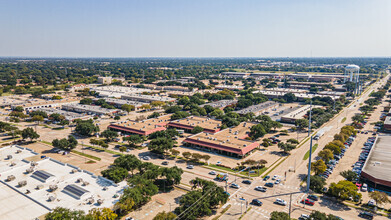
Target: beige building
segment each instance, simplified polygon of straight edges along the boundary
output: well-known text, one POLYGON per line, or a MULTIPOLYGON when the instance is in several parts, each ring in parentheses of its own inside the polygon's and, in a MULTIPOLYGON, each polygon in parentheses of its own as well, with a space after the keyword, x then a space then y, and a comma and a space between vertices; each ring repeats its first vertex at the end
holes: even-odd
POLYGON ((111 84, 112 82, 112 77, 98 77, 98 84, 111 84))

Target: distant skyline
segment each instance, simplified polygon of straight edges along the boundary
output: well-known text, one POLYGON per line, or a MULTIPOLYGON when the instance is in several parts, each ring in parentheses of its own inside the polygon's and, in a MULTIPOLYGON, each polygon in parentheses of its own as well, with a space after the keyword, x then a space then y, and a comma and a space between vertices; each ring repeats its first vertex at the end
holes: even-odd
POLYGON ((391 57, 391 0, 329 0, 325 1, 303 0, 184 0, 51 0, 0 0, 0 56, 37 57, 391 57))

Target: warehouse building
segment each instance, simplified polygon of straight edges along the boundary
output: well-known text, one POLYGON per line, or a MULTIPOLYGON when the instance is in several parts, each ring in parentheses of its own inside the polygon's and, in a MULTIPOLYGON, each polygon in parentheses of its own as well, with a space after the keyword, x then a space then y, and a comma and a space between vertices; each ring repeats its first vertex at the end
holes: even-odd
POLYGON ((391 116, 387 116, 385 119, 383 128, 387 131, 391 131, 391 116))
POLYGON ((223 77, 232 78, 239 78, 243 79, 249 77, 251 73, 239 72, 225 72, 221 73, 222 78, 223 77))
POLYGON ((236 111, 235 112, 241 115, 243 115, 249 113, 254 113, 255 117, 256 116, 260 115, 265 112, 270 111, 275 108, 279 106, 280 104, 276 102, 272 101, 269 101, 255 105, 250 106, 244 109, 243 109, 236 111))
POLYGON ((222 110, 223 109, 228 106, 233 105, 237 103, 237 100, 222 100, 214 102, 204 104, 199 107, 203 107, 207 105, 208 105, 214 108, 218 108, 222 110))
MULTIPOLYGON (((137 110, 143 105, 147 103, 142 102, 126 100, 113 98, 103 98, 107 103, 114 106, 118 108, 122 108, 120 107, 125 104, 134 106, 135 108, 135 110, 137 110)), ((100 99, 95 99, 95 101, 99 100, 100 99)))
POLYGON ((256 123, 248 122, 243 122, 236 127, 225 129, 213 134, 208 133, 204 132, 186 138, 183 142, 186 146, 206 151, 220 154, 238 158, 243 158, 249 155, 258 147, 259 147, 259 143, 244 139, 247 137, 251 127, 257 124, 256 123))
POLYGON ((175 102, 176 100, 175 98, 165 97, 157 95, 149 95, 133 94, 130 94, 126 95, 122 95, 121 98, 123 99, 135 101, 144 102, 150 103, 154 101, 171 102, 175 102))
POLYGON ((38 109, 47 108, 60 108, 64 105, 73 104, 80 102, 78 98, 63 98, 65 99, 57 100, 47 100, 39 99, 32 101, 29 103, 21 105, 12 105, 11 108, 13 109, 19 106, 23 107, 25 112, 33 111, 38 109))
POLYGON ((99 106, 88 105, 84 105, 76 103, 74 104, 70 104, 62 105, 62 109, 64 110, 77 112, 82 113, 92 114, 97 115, 114 115, 112 114, 117 113, 121 110, 115 109, 111 109, 103 108, 99 106))
MULTIPOLYGON (((295 121, 299 119, 303 119, 304 117, 310 109, 311 107, 310 105, 305 105, 281 117, 281 122, 291 123, 295 123, 295 121)), ((322 108, 322 106, 316 106, 312 105, 312 109, 313 108, 322 108)))
POLYGON ((92 117, 89 115, 83 114, 67 111, 62 110, 58 109, 50 108, 40 108, 42 109, 37 109, 36 111, 40 110, 41 111, 46 112, 49 117, 52 114, 59 114, 65 117, 65 119, 69 121, 73 121, 77 119, 86 120, 86 119, 90 119, 92 117))
POLYGON ((171 115, 165 115, 157 118, 153 118, 140 121, 133 121, 129 120, 116 123, 114 123, 108 126, 109 129, 120 132, 125 135, 130 134, 139 134, 137 135, 147 136, 155 132, 160 131, 166 130, 166 127, 171 117, 171 115))

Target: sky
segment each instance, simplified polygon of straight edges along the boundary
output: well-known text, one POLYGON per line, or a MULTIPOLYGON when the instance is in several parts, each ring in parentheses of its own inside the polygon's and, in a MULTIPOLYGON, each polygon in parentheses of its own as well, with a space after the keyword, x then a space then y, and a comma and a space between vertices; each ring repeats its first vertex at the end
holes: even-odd
POLYGON ((391 56, 391 1, 387 0, 33 0, 0 0, 0 56, 45 57, 378 57, 391 56))

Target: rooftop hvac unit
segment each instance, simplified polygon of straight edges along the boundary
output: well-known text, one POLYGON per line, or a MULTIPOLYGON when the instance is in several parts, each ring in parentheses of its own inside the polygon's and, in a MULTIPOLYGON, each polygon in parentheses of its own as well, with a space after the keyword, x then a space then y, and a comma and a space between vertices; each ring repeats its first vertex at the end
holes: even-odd
POLYGON ((45 188, 44 187, 44 185, 40 184, 41 185, 37 185, 36 188, 38 190, 45 188))
POLYGON ((8 160, 13 158, 12 155, 7 155, 7 158, 8 160))
POLYGON ((27 181, 25 180, 18 182, 18 186, 21 187, 26 186, 27 185, 27 181))
POLYGON ((26 173, 32 173, 34 171, 34 167, 29 167, 31 168, 26 169, 26 173))
POLYGON ((84 182, 83 181, 83 179, 82 178, 78 178, 76 181, 76 183, 84 182))
POLYGON ((17 154, 22 152, 19 148, 16 152, 16 154, 17 154))
POLYGON ((31 163, 32 166, 37 166, 38 164, 38 163, 34 161, 32 162, 31 163))
POLYGON ((11 176, 8 176, 6 180, 9 182, 13 180, 15 180, 16 177, 13 175, 9 175, 11 176))
POLYGON ((242 146, 246 147, 248 145, 245 144, 242 146))
POLYGON ((109 188, 106 186, 102 188, 104 189, 103 190, 105 191, 109 188))
POLYGON ((54 196, 49 196, 48 201, 50 202, 55 201, 56 197, 54 196))
POLYGON ((85 186, 89 185, 89 182, 85 181, 84 181, 82 185, 85 186))
POLYGON ((98 199, 97 201, 98 205, 99 205, 103 204, 103 200, 102 199, 98 199))
POLYGON ((78 172, 78 170, 76 169, 72 169, 71 172, 73 174, 78 172))
POLYGON ((87 204, 93 204, 95 200, 93 199, 95 198, 89 198, 87 202, 89 203, 87 204))
POLYGON ((57 190, 58 188, 58 186, 56 185, 50 185, 49 188, 50 192, 53 192, 57 190))
POLYGON ((11 162, 10 166, 15 166, 17 164, 15 162, 11 162))

